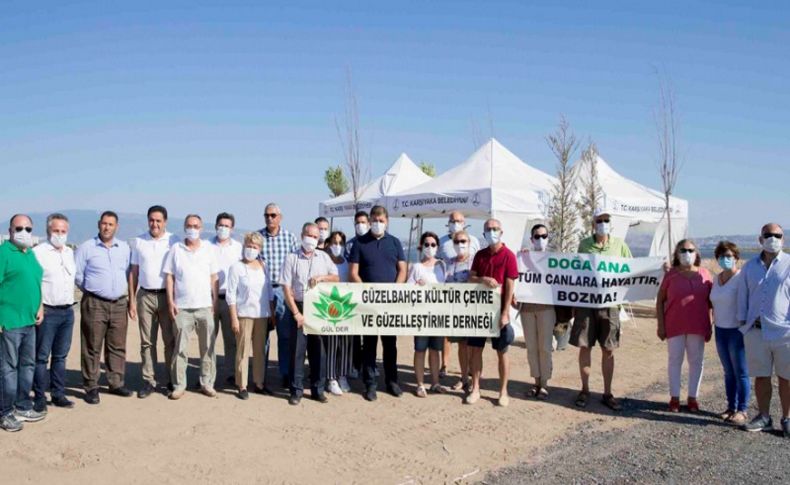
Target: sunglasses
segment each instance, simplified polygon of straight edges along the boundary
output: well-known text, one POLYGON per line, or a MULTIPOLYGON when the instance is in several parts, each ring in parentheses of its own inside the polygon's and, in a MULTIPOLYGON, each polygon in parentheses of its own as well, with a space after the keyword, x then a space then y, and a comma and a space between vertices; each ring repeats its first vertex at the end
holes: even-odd
POLYGON ((764 233, 762 235, 764 239, 772 238, 781 239, 783 238, 783 234, 777 233, 764 233))
POLYGON ((540 234, 538 235, 534 235, 533 238, 536 239, 546 239, 548 238, 548 234, 540 234))
POLYGON ((280 214, 272 213, 267 213, 263 215, 265 216, 263 217, 268 218, 275 218, 280 214))
POLYGON ((463 239, 461 240, 455 240, 454 243, 457 244, 463 244, 468 243, 468 240, 463 239))
POLYGON ((610 219, 609 218, 605 218, 603 219, 598 219, 597 218, 596 223, 610 223, 610 219))
POLYGON ((694 253, 696 250, 692 248, 681 248, 680 250, 679 248, 679 253, 694 253))
POLYGON ((24 226, 16 226, 13 230, 17 233, 24 231, 28 233, 32 233, 33 229, 32 227, 28 226, 22 227, 24 226))
POLYGON ((426 243, 425 242, 424 247, 428 248, 429 247, 437 247, 437 244, 435 243, 426 243))

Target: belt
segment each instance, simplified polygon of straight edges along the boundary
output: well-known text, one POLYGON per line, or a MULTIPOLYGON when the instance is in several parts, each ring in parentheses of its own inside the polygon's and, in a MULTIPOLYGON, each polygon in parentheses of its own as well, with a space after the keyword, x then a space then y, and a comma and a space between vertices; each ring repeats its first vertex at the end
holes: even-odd
POLYGON ((226 294, 219 294, 218 297, 219 299, 224 300, 226 299, 226 294))
POLYGON ((74 304, 72 303, 73 304, 57 305, 51 305, 43 304, 44 308, 56 310, 63 310, 70 309, 72 308, 74 304))
POLYGON ((281 285, 278 283, 272 283, 272 288, 279 288, 281 285))
POLYGON ((97 295, 91 292, 87 291, 84 291, 85 295, 86 295, 104 302, 111 303, 116 303, 126 299, 128 295, 124 295, 116 299, 108 299, 97 295))
POLYGON ((161 294, 167 293, 165 288, 157 289, 150 289, 141 287, 141 289, 148 293, 161 294))

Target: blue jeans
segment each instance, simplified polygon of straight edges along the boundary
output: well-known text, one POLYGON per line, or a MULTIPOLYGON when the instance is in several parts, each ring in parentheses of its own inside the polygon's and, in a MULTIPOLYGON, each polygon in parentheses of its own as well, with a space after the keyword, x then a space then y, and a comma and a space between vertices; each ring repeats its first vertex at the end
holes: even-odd
POLYGON ((15 408, 21 410, 32 410, 32 402, 30 398, 35 368, 35 327, 31 325, 26 327, 11 329, 4 329, 0 336, 0 416, 5 416, 13 412, 15 408))
POLYGON ((292 331, 292 316, 286 310, 284 295, 282 286, 274 288, 275 313, 276 319, 276 329, 278 340, 278 365, 280 376, 284 378, 289 375, 290 340, 292 331))
POLYGON ((729 329, 716 327, 715 335, 717 350, 725 373, 725 388, 728 404, 728 409, 743 412, 747 410, 750 398, 750 383, 746 360, 743 336, 737 328, 729 329))
POLYGON ((45 392, 49 390, 53 398, 60 398, 65 397, 66 358, 70 350, 74 320, 73 308, 62 309, 45 307, 44 319, 40 325, 36 327, 36 360, 33 389, 36 402, 46 401, 45 392), (46 370, 51 357, 50 371, 46 370))

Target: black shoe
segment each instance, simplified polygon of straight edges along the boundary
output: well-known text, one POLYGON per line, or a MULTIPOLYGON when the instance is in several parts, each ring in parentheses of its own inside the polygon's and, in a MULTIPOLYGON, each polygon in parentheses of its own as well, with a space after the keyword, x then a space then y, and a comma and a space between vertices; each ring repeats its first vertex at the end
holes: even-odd
POLYGON ((143 399, 148 397, 153 393, 155 392, 155 387, 153 386, 148 382, 146 382, 143 387, 143 388, 138 391, 137 396, 138 398, 143 399))
POLYGON ((128 389, 122 386, 122 387, 115 388, 111 388, 109 391, 110 394, 122 397, 131 397, 134 393, 128 389))
POLYGON ((59 397, 52 397, 51 401, 54 406, 61 408, 74 408, 74 402, 68 399, 64 395, 59 397))
POLYGON ((369 388, 364 392, 364 397, 367 401, 372 402, 377 400, 377 392, 375 388, 369 388))
POLYGON ((257 394, 266 395, 273 395, 273 391, 267 387, 266 386, 262 387, 259 387, 255 386, 253 392, 257 394))
POLYGON ((314 393, 311 393, 311 399, 320 403, 327 403, 330 401, 329 400, 324 392, 318 392, 314 393))
POLYGON ((237 394, 237 397, 242 400, 248 400, 249 398, 249 394, 247 390, 245 389, 241 390, 239 390, 237 394))
POLYGON ((285 389, 290 390, 290 377, 288 376, 284 376, 282 379, 282 389, 285 389))
POLYGON ((173 392, 174 390, 174 384, 173 386, 172 382, 168 382, 166 388, 168 392, 173 392))
POLYGON ((294 406, 299 404, 301 400, 302 397, 299 395, 293 394, 289 397, 288 401, 289 405, 293 405, 294 406))
POLYGON ((780 421, 784 439, 785 438, 790 438, 790 418, 784 418, 780 421))
POLYGON ((397 383, 393 382, 392 382, 387 385, 387 392, 393 396, 396 397, 400 397, 403 393, 401 389, 397 383))
POLYGON ((34 402, 33 406, 33 410, 38 413, 46 415, 47 413, 47 404, 46 400, 38 400, 34 402))
POLYGON ((95 405, 100 403, 99 390, 98 388, 85 392, 84 401, 89 404, 95 405))
POLYGON ((228 376, 225 381, 226 383, 226 384, 234 386, 236 385, 235 378, 235 376, 231 375, 232 376, 228 376))

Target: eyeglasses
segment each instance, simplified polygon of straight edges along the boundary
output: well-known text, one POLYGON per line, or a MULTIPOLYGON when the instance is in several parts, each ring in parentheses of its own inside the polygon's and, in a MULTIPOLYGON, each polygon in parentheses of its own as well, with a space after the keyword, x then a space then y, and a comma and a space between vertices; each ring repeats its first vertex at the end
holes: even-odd
POLYGON ((783 238, 783 234, 779 233, 763 233, 762 235, 764 239, 772 238, 781 239, 783 238))
POLYGON ((497 227, 493 227, 491 228, 484 228, 484 232, 500 232, 501 230, 501 228, 497 227))
POLYGON ((425 242, 424 247, 428 248, 429 247, 437 247, 437 244, 435 243, 426 243, 425 242))
POLYGON ((468 243, 468 240, 462 239, 463 240, 457 240, 453 242, 456 244, 463 244, 468 243))
POLYGON ((263 217, 268 218, 273 218, 271 219, 278 217, 279 214, 275 213, 267 213, 263 215, 265 216, 263 217))
POLYGON ((696 250, 692 248, 680 248, 679 251, 679 253, 694 253, 696 250))
POLYGON ((596 222, 597 223, 610 223, 610 218, 605 218, 601 219, 597 219, 596 222))
POLYGON ((17 233, 24 231, 28 233, 32 233, 33 229, 31 226, 16 226, 13 230, 17 233))
POLYGON ((532 237, 535 239, 546 239, 548 238, 548 234, 539 234, 532 237))

